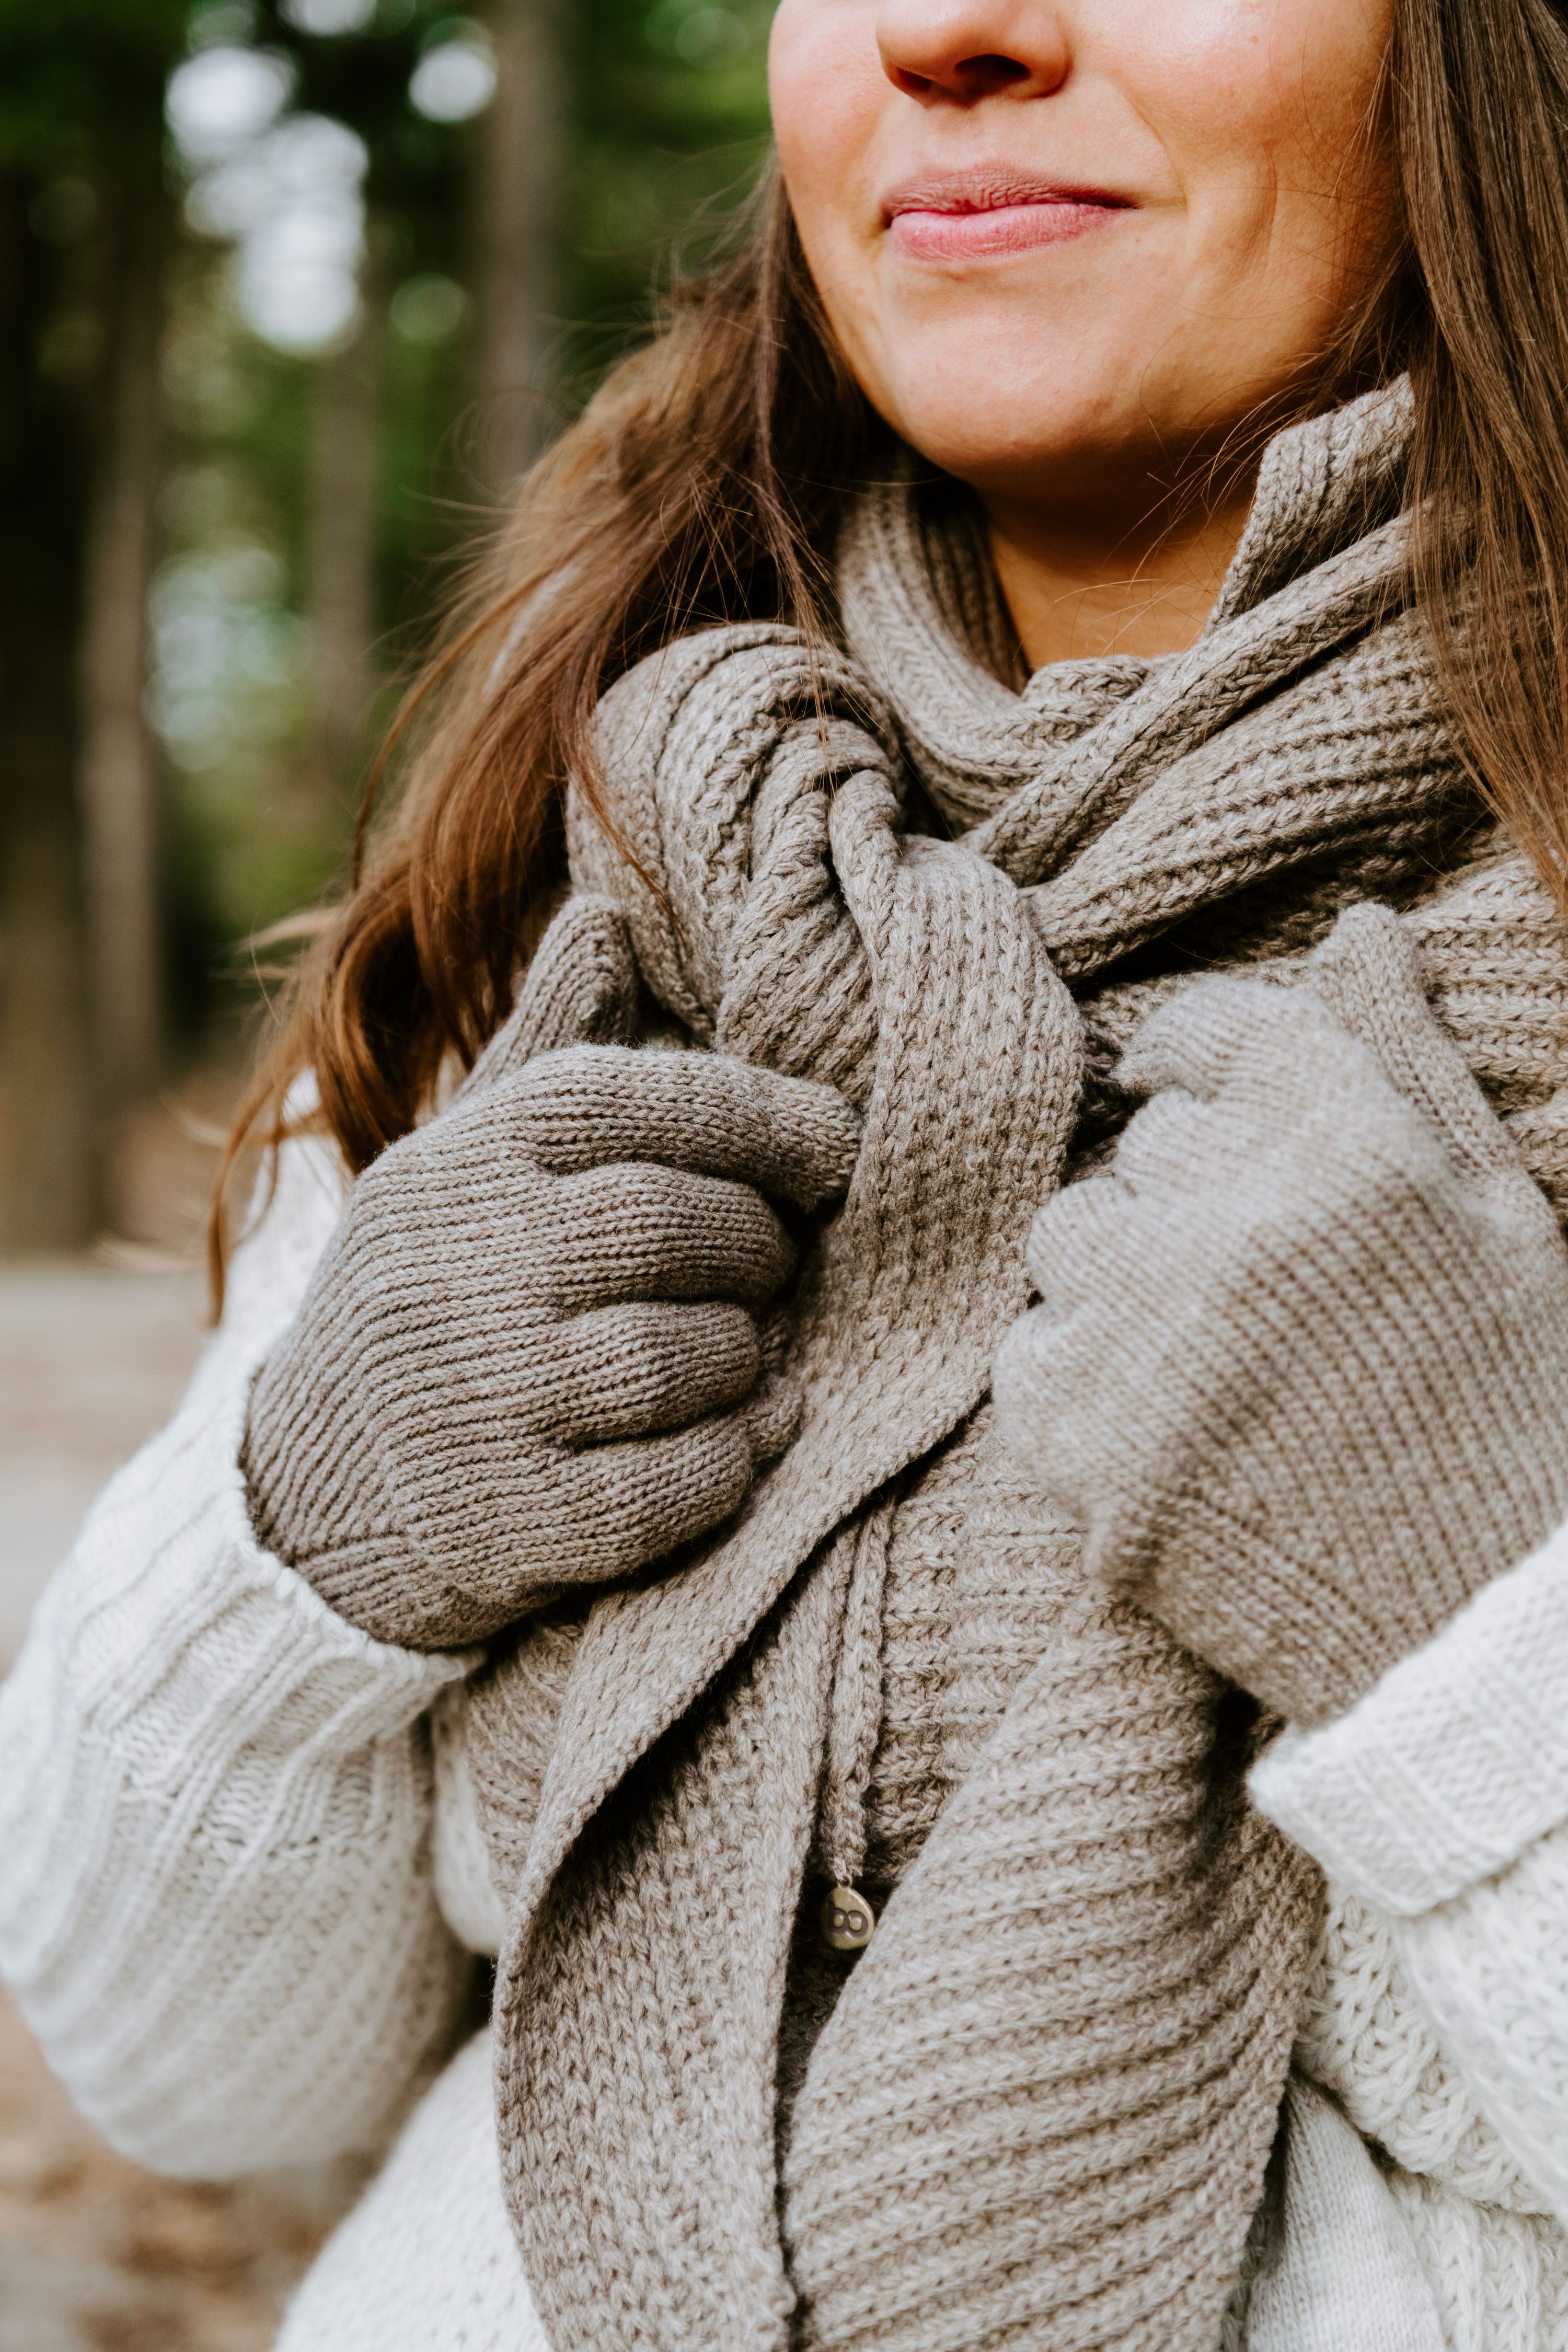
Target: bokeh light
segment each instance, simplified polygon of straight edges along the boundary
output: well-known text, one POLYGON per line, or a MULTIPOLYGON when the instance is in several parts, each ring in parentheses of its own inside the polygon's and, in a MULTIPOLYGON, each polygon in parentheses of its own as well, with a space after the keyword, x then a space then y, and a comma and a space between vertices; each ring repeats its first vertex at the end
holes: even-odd
POLYGON ((179 66, 170 77, 166 99, 167 120, 178 147, 188 163, 197 166, 216 163, 234 153, 269 127, 288 104, 293 89, 293 72, 289 59, 273 52, 225 43, 202 49, 179 66))
POLYGON ((279 11, 285 21, 299 30, 316 37, 340 37, 365 29, 376 14, 376 0, 283 0, 279 11))
POLYGON ((309 113, 284 114, 293 86, 287 62, 264 50, 228 46, 207 48, 181 66, 170 79, 167 116, 182 157, 195 174, 186 215, 200 233, 236 241, 235 287, 242 314, 254 331, 280 350, 307 354, 328 348, 350 328, 356 312, 364 224, 363 189, 369 156, 358 134, 331 118, 309 113))
POLYGON ((439 41, 427 49, 416 67, 409 86, 409 99, 416 110, 434 122, 449 123, 468 120, 482 111, 495 95, 497 72, 492 52, 477 26, 439 41))

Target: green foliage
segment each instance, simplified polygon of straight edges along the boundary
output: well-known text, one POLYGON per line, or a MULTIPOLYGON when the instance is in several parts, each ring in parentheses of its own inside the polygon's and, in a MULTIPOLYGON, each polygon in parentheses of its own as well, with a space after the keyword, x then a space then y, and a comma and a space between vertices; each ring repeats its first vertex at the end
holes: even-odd
POLYGON ((296 75, 296 108, 343 121, 363 138, 371 155, 367 195, 373 213, 389 215, 419 250, 435 250, 449 265, 461 209, 461 142, 448 129, 422 121, 408 103, 408 88, 413 70, 433 34, 454 21, 450 0, 405 0, 405 5, 380 8, 365 29, 341 37, 314 37, 295 31, 273 0, 261 0, 248 9, 256 42, 289 56, 296 75))
POLYGON ((42 173, 88 165, 125 144, 157 144, 162 137, 162 93, 166 74, 185 46, 188 0, 0 0, 0 169, 42 173))
MULTIPOLYGON (((164 742, 166 893, 179 1002, 194 1027, 253 987, 240 940, 330 887, 340 871, 358 773, 324 772, 317 733, 306 628, 310 449, 325 364, 270 348, 243 323, 226 246, 180 222, 186 183, 163 126, 167 76, 188 53, 217 46, 256 46, 289 60, 293 113, 330 117, 353 130, 368 152, 367 298, 381 321, 377 599, 386 688, 372 719, 383 720, 475 524, 465 460, 470 317, 464 318, 478 125, 425 121, 409 101, 409 80, 426 50, 466 23, 451 0, 382 0, 363 29, 324 37, 299 30, 291 0, 0 0, 0 179, 12 178, 48 292, 36 331, 37 379, 80 434, 94 425, 112 190, 131 170, 163 189, 171 227, 165 358, 166 449, 153 612, 156 664, 149 701, 164 742)), ((553 367, 563 415, 584 397, 619 351, 646 333, 678 245, 685 266, 699 264, 752 179, 767 142, 764 57, 772 0, 561 0, 557 20, 563 114, 553 275, 553 367)))
POLYGON ((584 0, 564 19, 563 33, 572 111, 561 262, 563 323, 562 366, 569 389, 580 399, 617 351, 645 333, 652 301, 674 266, 700 267, 752 184, 768 142, 765 58, 773 0, 584 0))

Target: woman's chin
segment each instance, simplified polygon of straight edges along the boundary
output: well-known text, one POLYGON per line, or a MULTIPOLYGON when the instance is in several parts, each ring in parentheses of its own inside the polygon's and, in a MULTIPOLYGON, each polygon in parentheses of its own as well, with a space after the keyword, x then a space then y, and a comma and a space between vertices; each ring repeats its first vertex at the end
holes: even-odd
POLYGON ((1129 461, 1144 455, 1151 467, 1158 465, 1170 439, 1152 430, 1148 411, 1088 390, 1082 383, 1045 389, 1037 378, 1012 384, 977 367, 972 383, 944 397, 934 397, 929 381, 918 397, 892 404, 885 411, 903 439, 931 463, 957 477, 988 498, 1046 499, 1076 506, 1103 475, 1107 489, 1125 475, 1129 461))
POLYGON ((1055 482, 1076 502, 1081 468, 1125 465, 1186 441, 1191 425, 1182 370, 1150 367, 1142 340, 1105 334, 1103 320, 1075 334, 1047 317, 956 304, 946 313, 914 320, 883 314, 872 336, 846 334, 842 338, 856 374, 881 414, 924 457, 981 488, 1017 486, 1023 479, 1055 482))

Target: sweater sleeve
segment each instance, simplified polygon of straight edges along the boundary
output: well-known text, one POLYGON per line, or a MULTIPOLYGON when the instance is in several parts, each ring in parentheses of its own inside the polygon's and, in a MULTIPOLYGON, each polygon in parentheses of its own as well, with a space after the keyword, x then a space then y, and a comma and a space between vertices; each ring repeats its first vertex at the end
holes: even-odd
POLYGON ((1385 1916, 1409 1981, 1451 2060, 1522 2172, 1568 2225, 1568 1527, 1561 1528, 1522 1565, 1484 1589, 1432 1642, 1398 1663, 1346 1716, 1310 1732, 1289 1729, 1253 1769, 1251 1789, 1260 1810, 1319 1860, 1331 1879, 1385 1916))
POLYGON ((384 2135, 452 2040, 472 1964, 442 1921, 432 1884, 428 1712, 441 1688, 469 1670, 472 1656, 422 1654, 376 1643, 341 1620, 253 1537, 237 1462, 249 1386, 270 1342, 291 1318, 342 1202, 342 1188, 324 1146, 286 1146, 277 1190, 253 1236, 237 1253, 227 1310, 174 1422, 110 1482, 45 1595, 15 1671, 0 1692, 0 1968, 57 2074, 110 2143, 142 2163, 186 2178, 216 2178, 371 2147, 384 2135))

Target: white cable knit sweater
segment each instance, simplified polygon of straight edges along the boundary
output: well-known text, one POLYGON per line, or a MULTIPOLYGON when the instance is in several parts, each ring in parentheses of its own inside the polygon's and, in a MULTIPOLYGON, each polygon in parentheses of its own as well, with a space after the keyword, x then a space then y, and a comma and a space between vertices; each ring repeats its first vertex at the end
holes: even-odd
MULTIPOLYGON (((462 1685, 470 1657, 408 1653, 371 1643, 255 1543, 236 1460, 249 1381, 299 1301, 342 1196, 324 1146, 289 1148, 275 1200, 236 1261, 228 1310, 177 1417, 110 1486, 47 1596, 0 1704, 0 1969, 81 2109, 129 2155, 180 2176, 214 2178, 382 2145, 418 2099, 384 2170, 307 2280, 279 2342, 289 2352, 546 2352, 501 2203, 483 2036, 451 2055, 474 1951, 494 1951, 501 1925, 465 1773, 462 1685)), ((1300 2025, 1299 2067, 1375 2147, 1434 2309, 1393 2330, 1364 2317, 1365 2352, 1568 2352, 1568 1530, 1562 1531, 1333 1726, 1281 1740, 1253 1776, 1258 1803, 1323 1863, 1335 1893, 1300 2025)), ((1261 2352, 1360 2352, 1310 2285, 1276 2294, 1232 2339, 1261 2352)), ((1314 2230, 1325 2227, 1292 2172, 1286 2212, 1310 2283, 1314 2230)))

